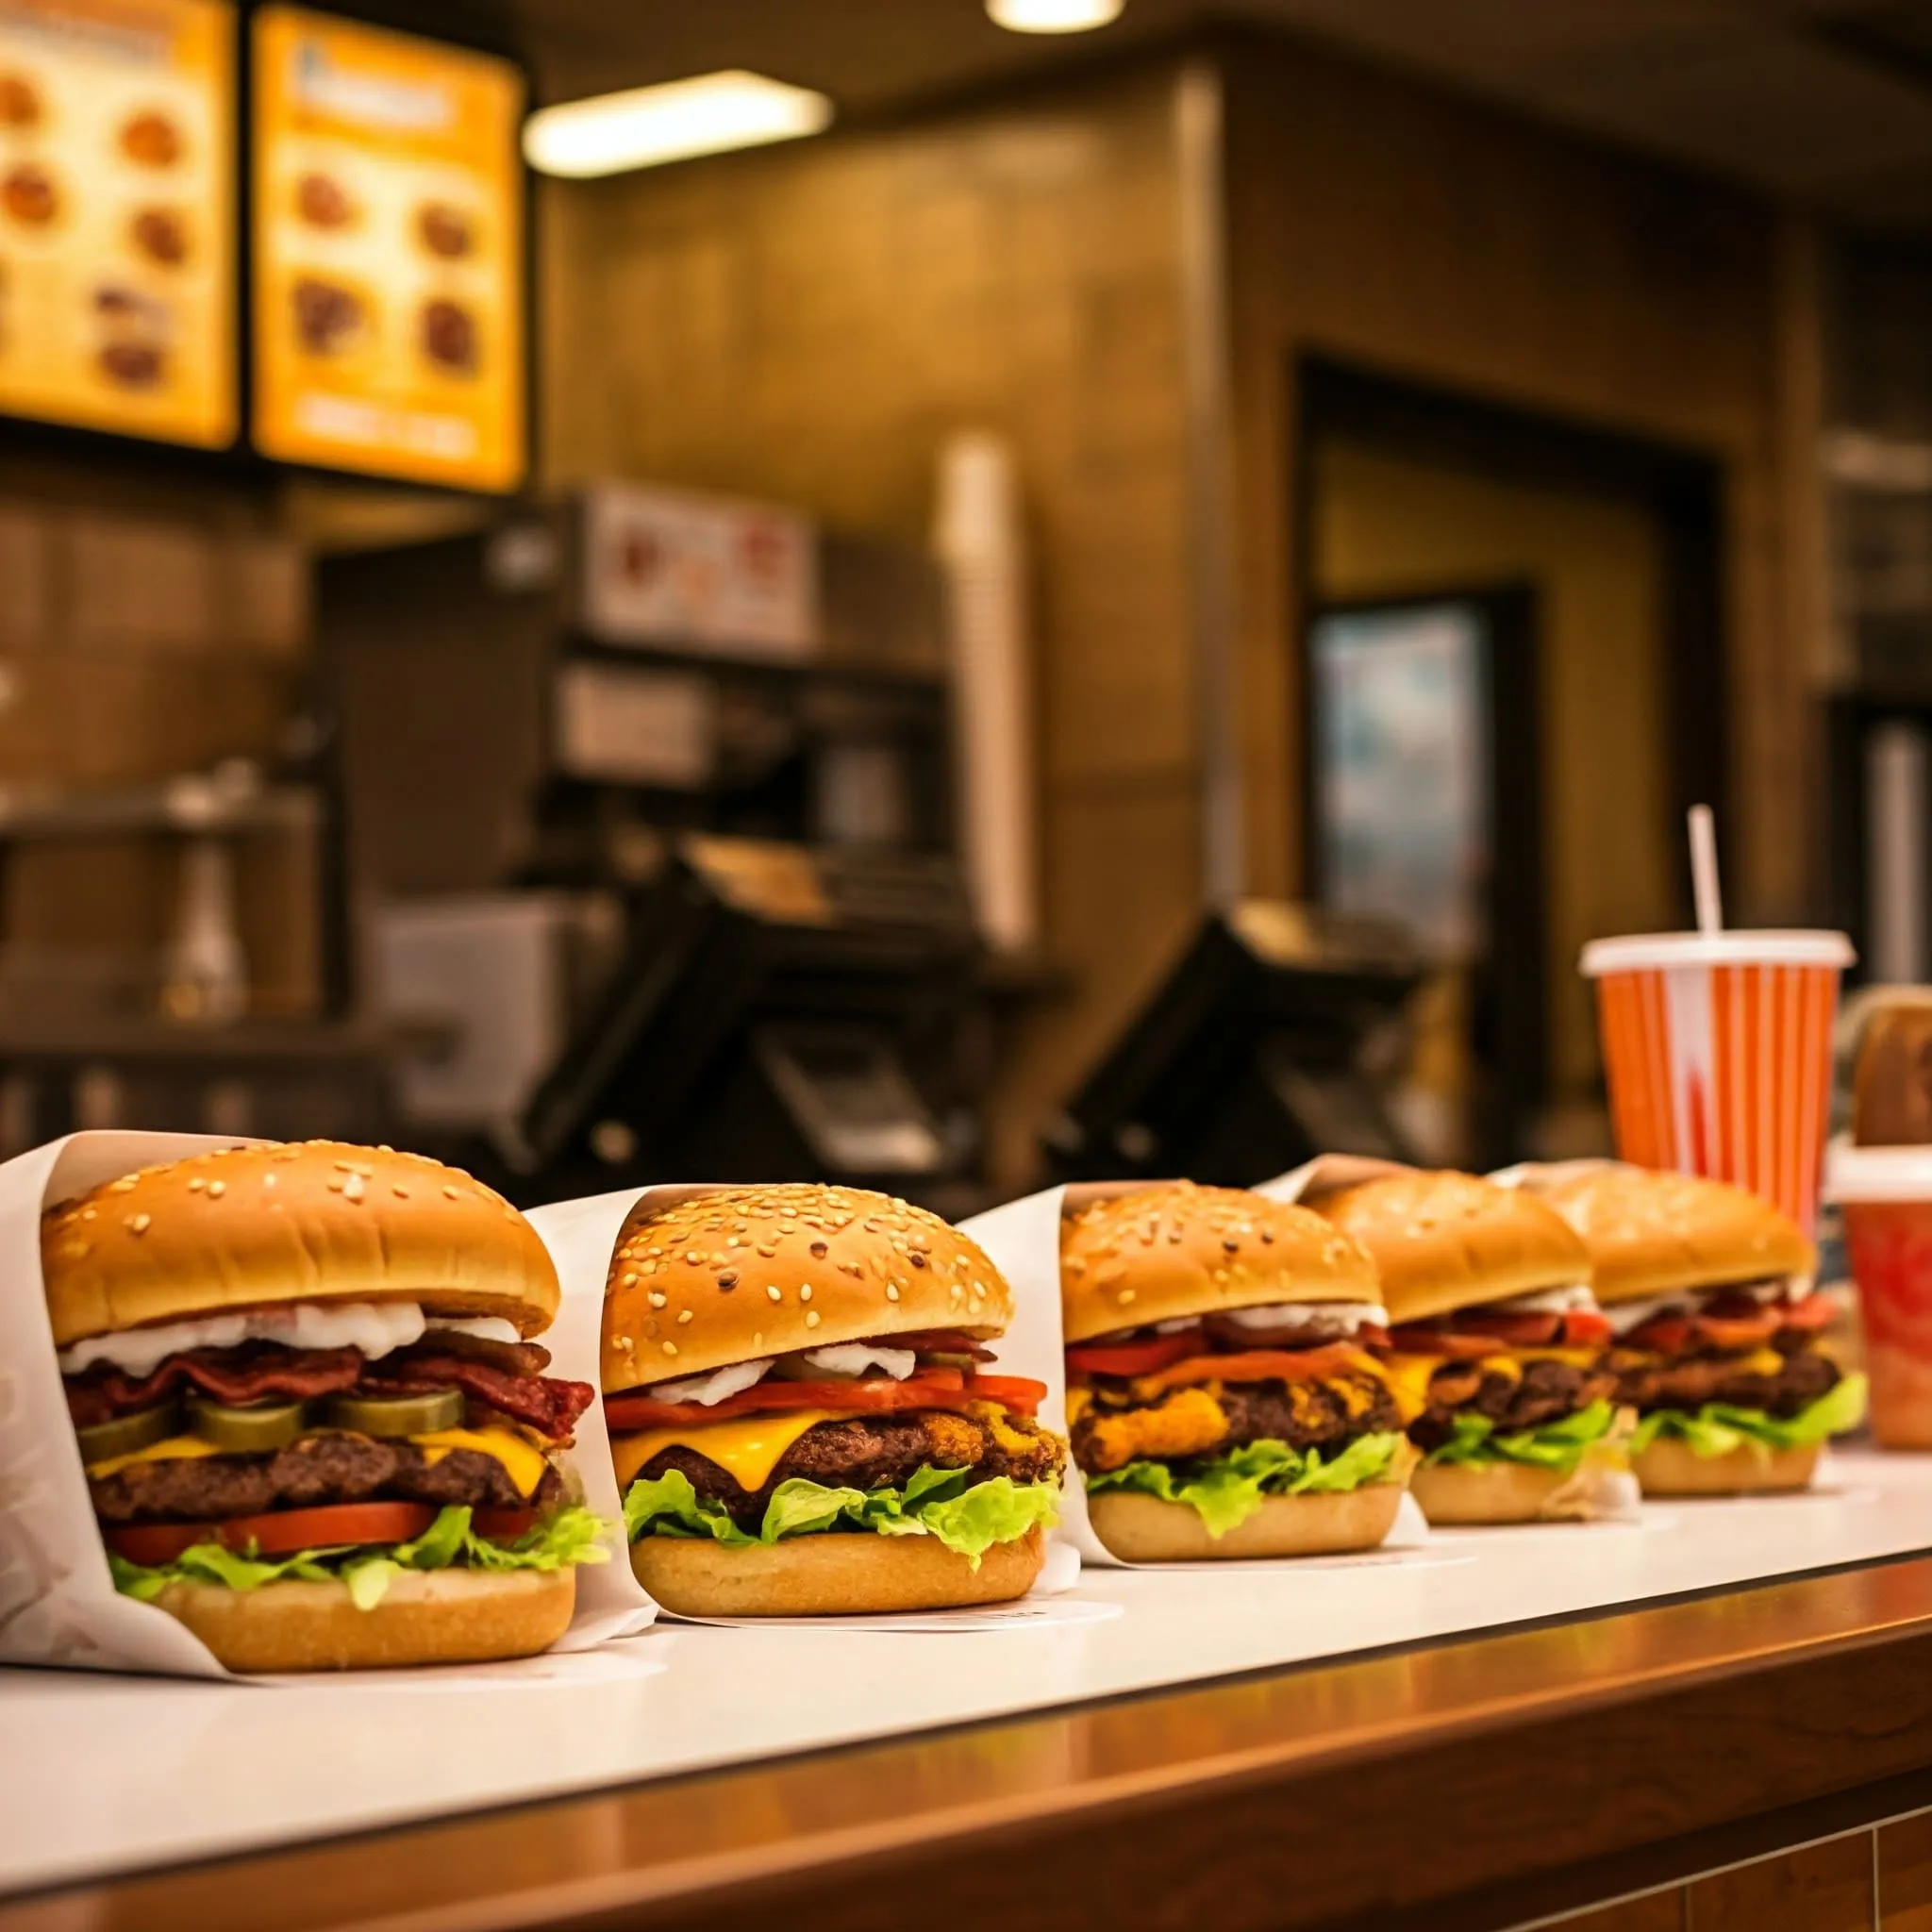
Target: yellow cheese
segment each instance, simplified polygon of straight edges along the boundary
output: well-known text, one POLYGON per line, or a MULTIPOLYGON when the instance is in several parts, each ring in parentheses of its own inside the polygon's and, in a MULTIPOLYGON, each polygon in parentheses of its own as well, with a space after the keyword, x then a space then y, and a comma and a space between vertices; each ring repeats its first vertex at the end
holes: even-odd
POLYGON ((194 1458, 222 1453, 215 1445, 191 1436, 180 1436, 162 1440, 139 1450, 86 1465, 86 1474, 92 1478, 108 1477, 132 1465, 154 1461, 194 1458))
POLYGON ((1445 1357, 1434 1356, 1398 1353, 1391 1355, 1385 1365, 1389 1380, 1405 1412, 1412 1418, 1426 1407, 1428 1385, 1437 1369, 1443 1366, 1445 1357))
POLYGON ((1762 1376, 1774 1376, 1782 1373, 1785 1366, 1785 1357, 1774 1349, 1767 1346, 1752 1352, 1735 1364, 1736 1371, 1747 1374, 1762 1376))
POLYGON ((724 1469, 744 1491, 759 1490, 783 1456, 803 1434, 822 1423, 841 1419, 835 1410, 797 1410, 759 1415, 718 1423, 661 1428, 614 1440, 613 1457, 620 1489, 627 1488, 640 1470, 663 1449, 684 1446, 724 1469))
POLYGON ((432 1466, 454 1450, 471 1450, 491 1457, 504 1467, 519 1493, 526 1497, 534 1492, 549 1465, 545 1455, 521 1437, 506 1429, 491 1427, 478 1430, 453 1428, 411 1436, 407 1440, 424 1451, 425 1462, 432 1466))
POLYGON ((1092 1399, 1091 1390, 1079 1387, 1069 1387, 1066 1392, 1066 1419, 1070 1429, 1091 1407, 1092 1399))

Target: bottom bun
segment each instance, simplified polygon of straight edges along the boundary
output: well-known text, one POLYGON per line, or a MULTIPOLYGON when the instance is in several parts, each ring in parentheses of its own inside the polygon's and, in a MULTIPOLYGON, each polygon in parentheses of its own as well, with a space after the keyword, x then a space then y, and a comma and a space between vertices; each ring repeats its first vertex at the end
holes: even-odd
POLYGON ((1399 1483, 1384 1482, 1343 1492, 1265 1497, 1257 1509, 1241 1524, 1215 1539, 1192 1507, 1130 1491, 1088 1495, 1088 1514, 1096 1537, 1114 1556, 1132 1563, 1222 1558, 1287 1557, 1367 1550, 1381 1544, 1394 1524, 1405 1488, 1399 1483))
POLYGON ((993 1545, 984 1553, 977 1567, 930 1536, 887 1537, 862 1532, 821 1532, 755 1546, 731 1548, 709 1540, 645 1536, 631 1545, 633 1570, 645 1590, 667 1610, 689 1617, 808 1616, 893 1612, 1003 1602, 1023 1596, 1039 1578, 1045 1560, 1046 1534, 1037 1526, 1022 1539, 993 1545))
POLYGON ((1424 1466, 1411 1478, 1411 1488, 1428 1522, 1436 1525, 1500 1524, 1588 1518, 1597 1513, 1596 1497, 1602 1475, 1601 1466, 1587 1455, 1575 1471, 1565 1473, 1515 1462, 1424 1466))
POLYGON ((1718 1457, 1698 1457, 1686 1442, 1660 1439, 1633 1458, 1633 1467, 1645 1495, 1662 1496, 1726 1495, 1749 1492, 1774 1492, 1802 1490, 1811 1485, 1820 1454, 1819 1445, 1767 1451, 1747 1443, 1718 1457))
POLYGON ((246 1673, 280 1673, 394 1667, 504 1659, 538 1654, 558 1640, 571 1623, 575 1602, 575 1574, 569 1569, 500 1574, 454 1568, 426 1574, 407 1572, 392 1577, 383 1601, 367 1612, 357 1608, 341 1582, 275 1582, 248 1591, 194 1583, 171 1584, 153 1601, 190 1628, 227 1669, 246 1673))

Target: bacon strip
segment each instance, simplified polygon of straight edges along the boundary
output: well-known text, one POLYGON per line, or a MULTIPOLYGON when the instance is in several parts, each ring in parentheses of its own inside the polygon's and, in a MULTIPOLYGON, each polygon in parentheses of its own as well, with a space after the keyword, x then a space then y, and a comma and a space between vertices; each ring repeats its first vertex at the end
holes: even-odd
POLYGON ((155 1404, 186 1382, 222 1403, 241 1405, 274 1396, 306 1400, 352 1388, 361 1379, 367 1363, 354 1347, 327 1350, 295 1350, 267 1343, 239 1350, 195 1350, 168 1357, 147 1376, 137 1380, 112 1368, 92 1370, 65 1383, 70 1413, 76 1426, 90 1426, 155 1404))
POLYGON ((369 1395, 417 1393, 458 1387, 476 1402, 523 1423, 551 1440, 563 1440, 596 1395, 591 1385, 556 1378, 516 1375, 476 1359, 436 1354, 408 1354, 369 1364, 358 1387, 369 1395))

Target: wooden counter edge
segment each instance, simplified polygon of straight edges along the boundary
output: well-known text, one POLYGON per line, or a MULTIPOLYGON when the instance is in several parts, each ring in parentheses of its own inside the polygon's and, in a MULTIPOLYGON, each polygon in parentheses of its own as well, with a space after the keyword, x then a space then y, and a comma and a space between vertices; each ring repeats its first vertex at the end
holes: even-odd
POLYGON ((909 1913, 1025 1928, 1212 1924, 1215 1932, 1385 1920, 1470 1895, 1559 1898, 1562 1874, 1591 1868, 1596 1896, 1650 1883, 1656 1847, 1782 1813, 1787 1836, 1804 1834, 1806 1808, 1889 1779, 1907 1797, 1932 1764, 1932 1558, 1915 1558, 1408 1650, 1229 1679, 89 1886, 0 1907, 0 1932, 160 1932, 175 1925, 213 1932, 261 1924, 265 1900, 288 1932, 356 1924, 391 1932, 475 1932, 518 1926, 729 1928, 838 1924, 843 1932, 902 1932, 909 1913))

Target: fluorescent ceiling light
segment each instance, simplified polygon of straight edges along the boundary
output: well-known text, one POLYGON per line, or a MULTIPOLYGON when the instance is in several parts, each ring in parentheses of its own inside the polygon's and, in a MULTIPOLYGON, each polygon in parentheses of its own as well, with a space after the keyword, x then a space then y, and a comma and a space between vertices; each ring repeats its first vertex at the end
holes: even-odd
POLYGON ((1107 25, 1120 17, 1125 0, 986 0, 987 12, 997 25, 1016 32, 1049 34, 1080 32, 1107 25))
POLYGON ((834 116, 828 97, 746 71, 727 71, 551 106, 531 114, 524 128, 524 153, 530 165, 543 174, 582 178, 649 167, 682 158, 808 136, 823 131, 834 116))

